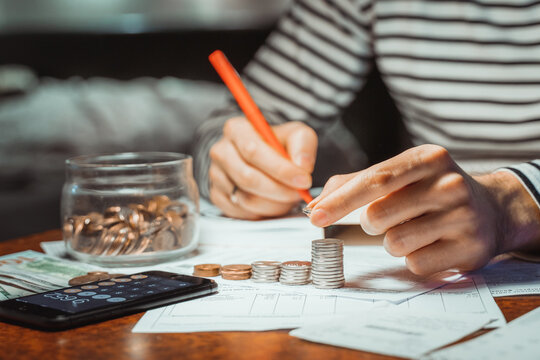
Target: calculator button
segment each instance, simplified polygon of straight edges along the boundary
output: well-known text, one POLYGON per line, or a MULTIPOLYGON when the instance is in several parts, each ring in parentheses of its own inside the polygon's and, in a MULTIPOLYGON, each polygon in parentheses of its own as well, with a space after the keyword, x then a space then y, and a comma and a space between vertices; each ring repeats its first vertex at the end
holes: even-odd
POLYGON ((90 291, 86 291, 78 293, 78 296, 91 296, 96 295, 96 292, 90 291))
POLYGON ((80 287, 82 288, 80 289, 89 290, 96 289, 100 287, 96 285, 85 285, 80 287))
POLYGON ((117 279, 112 279, 111 281, 119 283, 123 283, 132 281, 131 279, 125 278, 115 278, 117 279))
POLYGON ((110 302, 116 303, 117 302, 122 302, 126 300, 125 298, 121 297, 112 297, 114 298, 110 298, 105 301, 110 302))
POLYGON ((148 277, 147 275, 143 275, 139 274, 140 275, 133 275, 132 274, 131 279, 144 279, 148 277))
POLYGON ((115 283, 110 281, 104 281, 106 282, 102 282, 98 283, 98 285, 103 286, 110 286, 115 285, 115 283))
POLYGON ((73 294, 74 293, 78 293, 82 291, 81 289, 68 289, 64 290, 65 293, 69 293, 73 294))
POLYGON ((111 297, 110 295, 104 294, 100 294, 92 296, 93 299, 107 299, 111 297))

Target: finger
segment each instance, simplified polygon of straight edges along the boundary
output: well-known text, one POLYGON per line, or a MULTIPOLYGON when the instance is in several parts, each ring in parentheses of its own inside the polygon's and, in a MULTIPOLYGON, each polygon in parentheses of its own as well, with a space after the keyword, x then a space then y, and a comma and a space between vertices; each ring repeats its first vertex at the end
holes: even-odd
POLYGON ((317 226, 328 226, 354 210, 381 197, 422 179, 449 168, 456 166, 444 148, 433 145, 423 145, 408 150, 390 159, 360 172, 340 187, 319 201, 313 209, 311 216, 311 222, 317 226))
POLYGON ((294 189, 309 189, 311 186, 311 173, 297 166, 280 154, 266 143, 255 131, 251 125, 246 120, 242 121, 238 119, 235 121, 228 121, 224 128, 224 135, 231 140, 238 152, 246 163, 259 170, 276 181, 294 189))
POLYGON ((280 142, 284 144, 289 155, 294 164, 312 174, 315 165, 316 159, 318 140, 317 134, 312 128, 301 122, 289 122, 275 127, 273 128, 280 142))
MULTIPOLYGON (((406 256, 406 264, 410 271, 418 275, 430 275, 444 270, 455 269, 462 271, 468 271, 476 269, 483 266, 489 261, 489 257, 483 255, 475 250, 471 251, 470 246, 476 241, 472 239, 468 241, 453 239, 441 239, 406 256)), ((475 248, 480 249, 479 243, 475 248)))
POLYGON ((384 239, 383 244, 388 253, 394 256, 406 256, 424 247, 433 243, 442 238, 459 238, 460 235, 465 233, 470 221, 466 219, 468 215, 465 206, 451 211, 430 213, 399 225, 391 228, 386 232, 384 239))
POLYGON ((245 210, 245 209, 232 203, 230 199, 230 194, 224 192, 215 188, 210 191, 210 199, 217 207, 221 209, 226 216, 234 218, 250 220, 257 220, 261 218, 261 216, 245 210))
POLYGON ((300 201, 300 196, 296 190, 286 186, 276 181, 259 170, 245 162, 234 146, 230 141, 225 140, 217 146, 214 146, 211 151, 211 156, 214 163, 224 171, 230 179, 232 183, 236 184, 240 189, 255 195, 274 201, 289 203, 300 201))
POLYGON ((236 194, 237 198, 237 205, 241 207, 243 210, 258 216, 261 217, 275 217, 280 216, 287 213, 291 210, 293 206, 296 206, 296 202, 291 203, 287 203, 277 202, 273 201, 250 194, 241 190, 237 190, 235 194, 236 194))
POLYGON ((309 203, 306 207, 312 209, 320 200, 324 198, 329 194, 333 192, 342 185, 358 174, 356 173, 351 173, 349 174, 339 175, 335 175, 329 178, 320 194, 309 203))
POLYGON ((384 233, 390 228, 409 220, 430 212, 443 210, 444 209, 448 210, 463 202, 468 196, 468 189, 464 177, 460 174, 452 172, 436 178, 426 179, 400 189, 392 193, 382 197, 372 202, 364 208, 360 215, 360 222, 364 230, 369 234, 375 235, 384 233))
POLYGON ((215 188, 222 192, 226 194, 230 194, 233 190, 235 186, 229 178, 225 173, 219 166, 214 163, 213 162, 210 166, 208 174, 209 174, 210 182, 213 188, 215 188))

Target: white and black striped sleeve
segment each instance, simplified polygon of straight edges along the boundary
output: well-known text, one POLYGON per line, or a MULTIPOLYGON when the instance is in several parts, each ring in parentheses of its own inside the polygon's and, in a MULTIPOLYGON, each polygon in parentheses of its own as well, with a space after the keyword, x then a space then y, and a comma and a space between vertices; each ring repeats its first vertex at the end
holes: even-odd
POLYGON ((517 177, 527 190, 540 208, 540 158, 535 160, 520 164, 511 166, 505 168, 503 169, 513 173, 517 177))
MULTIPOLYGON (((242 76, 248 90, 271 124, 277 124, 289 121, 299 121, 307 123, 320 134, 337 120, 343 110, 354 98, 355 94, 363 84, 371 66, 372 53, 370 25, 371 21, 372 0, 298 0, 293 3, 288 11, 245 69, 242 76)), ((236 106, 232 105, 217 112, 200 126, 197 132, 193 152, 195 159, 195 173, 202 195, 208 198, 208 169, 210 164, 209 151, 213 144, 220 138, 223 125, 227 119, 241 114, 236 106)))

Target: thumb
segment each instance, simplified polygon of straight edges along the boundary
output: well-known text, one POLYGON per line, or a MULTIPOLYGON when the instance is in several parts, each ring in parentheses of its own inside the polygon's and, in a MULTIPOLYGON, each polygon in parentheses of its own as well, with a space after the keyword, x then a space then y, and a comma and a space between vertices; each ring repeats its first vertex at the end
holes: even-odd
POLYGON ((290 122, 285 124, 279 125, 274 128, 276 135, 285 147, 293 163, 299 167, 312 174, 315 165, 316 159, 318 140, 316 132, 310 127, 300 122, 290 122))

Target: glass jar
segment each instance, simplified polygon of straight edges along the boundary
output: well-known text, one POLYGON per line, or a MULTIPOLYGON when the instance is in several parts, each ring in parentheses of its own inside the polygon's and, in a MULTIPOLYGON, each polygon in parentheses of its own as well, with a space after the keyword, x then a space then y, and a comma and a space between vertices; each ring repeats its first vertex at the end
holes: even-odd
POLYGON ((79 260, 106 266, 133 266, 153 264, 175 259, 194 250, 198 246, 199 224, 199 192, 193 177, 191 157, 183 154, 155 152, 142 152, 95 155, 74 157, 66 161, 66 180, 62 193, 61 216, 63 227, 63 235, 68 253, 79 260))

